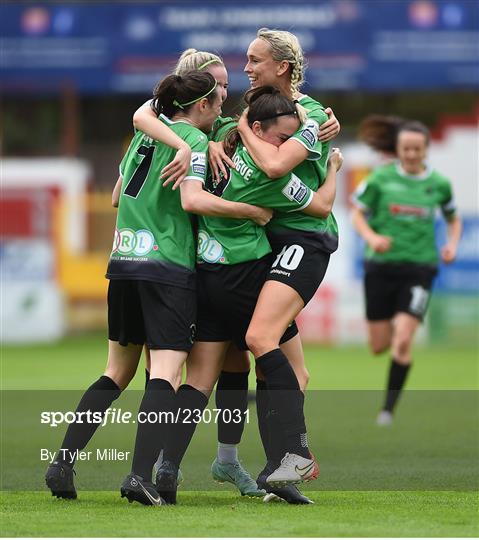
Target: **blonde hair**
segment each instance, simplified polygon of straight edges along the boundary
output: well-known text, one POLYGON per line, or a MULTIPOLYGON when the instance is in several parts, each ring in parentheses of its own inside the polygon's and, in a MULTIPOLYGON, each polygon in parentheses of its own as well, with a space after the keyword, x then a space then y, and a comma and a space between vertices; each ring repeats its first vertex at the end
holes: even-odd
POLYGON ((265 40, 270 46, 273 59, 278 62, 287 61, 290 65, 291 70, 290 75, 291 92, 293 97, 298 92, 301 85, 304 81, 304 75, 306 68, 306 63, 301 46, 297 37, 293 34, 287 31, 264 28, 260 28, 257 33, 257 38, 265 40))
POLYGON ((209 52, 199 51, 193 48, 185 50, 181 55, 174 70, 174 75, 184 75, 192 71, 201 70, 205 69, 207 66, 217 64, 224 66, 224 61, 217 55, 209 52))

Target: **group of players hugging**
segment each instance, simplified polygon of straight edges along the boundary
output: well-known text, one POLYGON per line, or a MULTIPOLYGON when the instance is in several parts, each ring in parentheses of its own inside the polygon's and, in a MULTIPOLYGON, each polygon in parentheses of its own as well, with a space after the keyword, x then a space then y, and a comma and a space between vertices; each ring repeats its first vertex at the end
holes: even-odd
MULTIPOLYGON (((182 54, 173 73, 158 83, 151 99, 136 111, 133 118, 136 132, 120 165, 120 176, 112 194, 118 212, 113 247, 108 266, 108 361, 103 375, 86 390, 75 411, 104 413, 134 378, 143 350, 146 358, 146 385, 138 416, 149 420, 138 423, 131 471, 121 485, 121 496, 145 505, 177 504, 177 487, 182 478, 180 464, 198 425, 190 416, 201 417, 215 386, 218 415, 218 451, 211 468, 214 480, 233 483, 242 495, 297 504, 313 503, 296 486, 318 478, 320 468, 308 445, 304 400, 309 377, 295 319, 315 294, 326 273, 330 256, 338 248, 338 229, 332 210, 336 192, 336 175, 344 160, 338 148, 329 149, 329 141, 339 133, 339 124, 333 112, 299 90, 304 80, 305 60, 298 39, 290 32, 261 28, 249 46, 245 71, 251 86, 244 97, 246 107, 238 119, 221 117, 221 107, 227 96, 228 73, 220 56, 190 49, 182 54), (254 481, 237 458, 248 405, 249 352, 255 359, 257 421, 267 463, 254 481), (152 412, 174 420, 159 422, 152 412), (187 376, 182 384, 183 365, 187 376)), ((369 338, 373 353, 391 349, 392 357, 385 403, 377 422, 382 425, 391 423, 393 410, 411 364, 411 343, 425 312, 438 258, 434 241, 434 211, 439 205, 448 221, 448 241, 440 255, 445 262, 453 261, 462 228, 453 203, 450 182, 425 164, 429 135, 424 125, 392 117, 370 116, 360 128, 364 141, 391 158, 361 184, 354 195, 353 224, 366 243, 365 286, 369 338)), ((46 472, 46 483, 55 497, 75 499, 77 495, 73 480, 75 456, 89 443, 99 423, 70 423, 58 454, 46 472)))

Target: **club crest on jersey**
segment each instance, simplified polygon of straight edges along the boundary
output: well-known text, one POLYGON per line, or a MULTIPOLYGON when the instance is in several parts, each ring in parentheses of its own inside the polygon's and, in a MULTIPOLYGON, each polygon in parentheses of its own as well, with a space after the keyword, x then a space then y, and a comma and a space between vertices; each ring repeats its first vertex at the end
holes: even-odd
POLYGON ((201 176, 204 176, 206 173, 206 154, 202 152, 192 152, 191 165, 192 172, 201 176))
POLYGON ((283 189, 282 192, 290 201, 295 201, 300 204, 304 201, 307 195, 308 191, 307 187, 303 183, 298 177, 292 174, 291 179, 283 189))
POLYGON ((208 263, 225 262, 224 250, 221 244, 214 238, 209 236, 208 233, 201 229, 198 234, 198 246, 197 250, 198 256, 208 263))
POLYGON ((319 131, 319 124, 315 120, 311 119, 307 119, 305 123, 304 123, 300 132, 300 137, 306 140, 308 144, 312 147, 316 144, 319 131))
POLYGON ((122 255, 132 255, 140 257, 147 255, 151 251, 155 249, 155 243, 153 235, 150 231, 142 229, 143 230, 133 231, 132 229, 126 228, 125 229, 115 230, 112 254, 116 252, 122 255))

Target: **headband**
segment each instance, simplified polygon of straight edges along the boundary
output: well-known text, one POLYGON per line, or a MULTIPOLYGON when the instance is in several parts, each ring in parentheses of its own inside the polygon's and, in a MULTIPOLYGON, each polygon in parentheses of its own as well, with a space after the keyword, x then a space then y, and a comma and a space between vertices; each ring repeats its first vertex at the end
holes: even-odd
POLYGON ((186 108, 185 107, 195 103, 208 96, 216 89, 218 83, 215 79, 215 83, 214 85, 207 93, 202 96, 195 99, 189 102, 184 103, 180 103, 175 99, 172 104, 182 109, 186 108))
POLYGON ((297 111, 290 111, 288 112, 281 112, 270 116, 257 118, 256 121, 263 121, 273 119, 282 116, 290 115, 297 116, 297 111))
POLYGON ((200 65, 197 69, 199 71, 203 69, 209 65, 213 63, 221 63, 218 59, 214 58, 207 61, 200 65))

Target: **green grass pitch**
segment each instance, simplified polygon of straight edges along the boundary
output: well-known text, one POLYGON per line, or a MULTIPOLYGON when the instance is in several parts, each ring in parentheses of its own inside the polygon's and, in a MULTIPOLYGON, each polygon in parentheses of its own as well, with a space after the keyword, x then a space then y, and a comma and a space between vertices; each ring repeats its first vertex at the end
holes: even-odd
MULTIPOLYGON (((33 456, 22 458, 18 475, 19 489, 13 489, 15 474, 4 469, 5 463, 20 455, 28 440, 36 437, 36 425, 20 415, 14 422, 24 422, 18 441, 6 437, 11 426, 8 399, 2 405, 2 453, 1 536, 65 537, 74 536, 166 537, 185 536, 206 537, 270 536, 291 537, 371 537, 398 536, 473 537, 479 535, 477 480, 478 464, 477 412, 471 411, 477 403, 477 351, 472 348, 435 346, 417 348, 408 388, 414 391, 403 398, 395 425, 388 432, 373 425, 388 365, 387 356, 372 358, 364 347, 319 347, 307 346, 306 355, 311 380, 307 414, 314 445, 319 455, 322 472, 321 479, 305 487, 316 505, 300 507, 277 503, 267 505, 258 500, 241 498, 229 487, 217 486, 210 481, 208 469, 215 452, 215 426, 201 425, 182 466, 186 479, 176 507, 150 508, 120 500, 116 486, 126 473, 125 464, 106 465, 99 471, 107 490, 87 490, 93 475, 91 464, 77 464, 79 499, 75 501, 55 500, 42 487, 45 466, 33 456), (26 488, 30 480, 33 488, 26 488)), ((106 338, 102 335, 70 337, 55 345, 2 347, 2 390, 82 390, 98 377, 106 361, 106 338)), ((261 468, 262 460, 252 406, 252 424, 247 427, 239 453, 253 474, 261 468)), ((126 434, 109 431, 99 431, 91 445, 124 444, 126 434)), ((141 367, 132 385, 137 391, 143 387, 143 371, 141 367)), ((52 445, 59 444, 65 428, 60 428, 51 435, 52 445)), ((132 426, 125 441, 132 448, 134 431, 132 426)), ((36 403, 25 403, 25 412, 34 407, 36 403)), ((31 402, 43 394, 31 394, 31 402)), ((16 399, 23 399, 28 394, 21 392, 16 399)))

